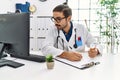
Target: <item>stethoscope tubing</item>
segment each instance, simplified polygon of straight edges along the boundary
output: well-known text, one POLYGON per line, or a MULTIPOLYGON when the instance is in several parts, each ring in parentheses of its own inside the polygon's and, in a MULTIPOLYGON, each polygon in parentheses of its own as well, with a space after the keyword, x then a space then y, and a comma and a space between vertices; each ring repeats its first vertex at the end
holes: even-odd
MULTIPOLYGON (((59 38, 61 38, 63 45, 63 51, 65 47, 64 46, 64 41, 60 36, 60 31, 58 30, 57 43, 57 47, 58 49, 58 44, 59 38)), ((79 47, 77 46, 76 37, 76 28, 74 29, 75 33, 75 37, 74 41, 75 39, 75 44, 72 46, 75 48, 79 47)))

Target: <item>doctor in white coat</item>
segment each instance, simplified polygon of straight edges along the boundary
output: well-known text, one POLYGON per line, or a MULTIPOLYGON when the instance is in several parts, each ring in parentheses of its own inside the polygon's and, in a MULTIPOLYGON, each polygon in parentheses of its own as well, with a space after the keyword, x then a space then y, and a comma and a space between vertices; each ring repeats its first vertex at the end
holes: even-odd
POLYGON ((94 48, 90 48, 88 52, 89 57, 93 58, 100 54, 101 52, 101 48, 96 43, 96 42, 93 37, 89 32, 84 26, 80 24, 76 24, 71 21, 72 13, 71 9, 66 5, 62 4, 64 5, 59 5, 54 8, 53 11, 53 17, 51 18, 55 25, 51 26, 49 29, 48 35, 47 36, 44 42, 42 42, 42 50, 43 54, 48 55, 46 54, 51 54, 55 56, 61 57, 62 58, 67 59, 71 61, 80 61, 82 58, 82 54, 81 56, 80 52, 85 51, 85 46, 86 44, 89 48, 91 44, 96 44, 94 48))

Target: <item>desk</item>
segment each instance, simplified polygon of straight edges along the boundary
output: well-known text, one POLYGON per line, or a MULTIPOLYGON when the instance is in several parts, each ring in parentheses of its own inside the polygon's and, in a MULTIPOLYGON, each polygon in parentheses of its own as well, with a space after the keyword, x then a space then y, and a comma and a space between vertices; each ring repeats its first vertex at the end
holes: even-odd
POLYGON ((114 54, 104 54, 102 57, 101 63, 99 65, 95 66, 92 67, 84 70, 80 70, 67 65, 57 61, 55 61, 55 64, 54 69, 50 70, 49 71, 46 67, 46 63, 41 63, 35 62, 19 59, 10 58, 10 59, 14 59, 15 61, 20 62, 25 64, 26 65, 15 69, 10 67, 5 66, 5 67, 0 68, 0 80, 120 80, 120 54, 112 55, 114 54))

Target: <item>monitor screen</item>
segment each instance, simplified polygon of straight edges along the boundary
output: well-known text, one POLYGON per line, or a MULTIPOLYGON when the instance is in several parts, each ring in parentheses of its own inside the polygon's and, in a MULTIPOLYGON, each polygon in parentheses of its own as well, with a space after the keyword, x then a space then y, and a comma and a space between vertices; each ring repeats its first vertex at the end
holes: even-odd
POLYGON ((10 56, 18 58, 20 58, 33 61, 40 62, 45 62, 45 56, 32 54, 28 53, 30 52, 29 49, 29 34, 30 28, 29 30, 30 26, 30 14, 28 13, 13 13, 11 14, 0 14, 0 59, 2 56, 3 52, 5 52, 9 54, 10 54, 10 56))
POLYGON ((30 27, 29 22, 30 22, 29 13, 12 13, 10 14, 0 14, 0 42, 1 46, 4 46, 4 51, 2 48, 1 50, 6 52, 10 54, 11 55, 24 56, 28 56, 29 54, 29 25, 30 27))

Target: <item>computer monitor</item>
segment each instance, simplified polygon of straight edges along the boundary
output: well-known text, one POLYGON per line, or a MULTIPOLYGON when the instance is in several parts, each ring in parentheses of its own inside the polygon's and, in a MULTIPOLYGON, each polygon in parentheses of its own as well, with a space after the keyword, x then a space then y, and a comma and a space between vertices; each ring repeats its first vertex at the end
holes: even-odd
POLYGON ((0 14, 0 43, 3 44, 4 48, 4 52, 5 51, 10 54, 13 55, 28 56, 29 54, 29 25, 30 19, 29 21, 30 17, 29 19, 29 13, 12 13, 10 14, 0 14))
POLYGON ((30 26, 30 17, 29 13, 12 13, 10 14, 0 14, 0 57, 3 53, 4 52, 5 52, 9 54, 13 57, 15 57, 25 59, 34 61, 39 62, 45 62, 45 57, 43 56, 33 55, 29 54, 30 50, 29 49, 29 36, 30 32, 29 34, 30 28, 29 30, 30 26))

